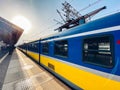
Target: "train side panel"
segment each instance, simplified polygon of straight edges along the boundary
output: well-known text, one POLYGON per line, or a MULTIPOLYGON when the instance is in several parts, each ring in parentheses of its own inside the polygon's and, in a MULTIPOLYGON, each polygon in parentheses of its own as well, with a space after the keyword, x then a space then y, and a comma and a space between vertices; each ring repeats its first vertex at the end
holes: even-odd
POLYGON ((113 15, 91 22, 81 26, 76 27, 70 30, 57 35, 53 37, 44 39, 40 41, 39 45, 38 46, 38 41, 33 42, 28 44, 27 53, 27 54, 38 62, 43 66, 52 72, 59 76, 67 83, 68 82, 72 82, 69 84, 72 84, 79 87, 79 89, 92 90, 120 90, 120 23, 118 19, 120 17, 120 13, 118 13, 113 15))
MULTIPOLYGON (((120 84, 120 80, 116 80, 112 78, 111 77, 112 74, 116 76, 113 78, 120 78, 120 73, 119 66, 120 68, 120 63, 117 61, 120 56, 119 53, 119 48, 114 48, 113 47, 114 52, 113 50, 115 56, 113 57, 114 59, 114 65, 112 68, 108 68, 97 65, 87 63, 83 62, 82 57, 83 57, 82 53, 83 43, 83 39, 87 37, 93 37, 97 36, 101 37, 104 36, 109 35, 113 37, 114 37, 113 44, 116 47, 116 45, 119 45, 115 43, 118 39, 119 41, 119 37, 116 36, 116 33, 120 33, 119 31, 115 31, 117 32, 100 33, 100 34, 89 35, 84 37, 80 37, 68 39, 67 38, 69 47, 68 50, 69 56, 66 58, 61 57, 57 56, 54 55, 53 49, 49 49, 52 54, 51 56, 46 54, 42 54, 41 57, 41 64, 45 65, 45 66, 51 70, 52 70, 56 73, 60 75, 64 78, 76 85, 86 90, 87 89, 94 90, 98 89, 100 90, 104 89, 106 90, 110 90, 114 89, 119 90, 120 84), (64 69, 61 69, 62 68, 64 69)), ((50 45, 53 46, 55 45, 50 45)))

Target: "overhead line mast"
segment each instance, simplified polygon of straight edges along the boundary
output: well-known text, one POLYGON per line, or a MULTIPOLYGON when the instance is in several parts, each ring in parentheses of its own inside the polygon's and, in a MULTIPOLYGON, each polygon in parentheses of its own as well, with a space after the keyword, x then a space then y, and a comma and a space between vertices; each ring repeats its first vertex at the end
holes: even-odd
POLYGON ((65 1, 66 2, 62 3, 63 6, 62 11, 66 13, 64 15, 66 18, 66 22, 69 22, 69 20, 77 18, 81 16, 77 10, 72 7, 69 3, 65 1))
POLYGON ((63 7, 62 10, 65 14, 64 15, 66 19, 65 20, 58 9, 57 11, 58 13, 64 22, 64 24, 58 28, 56 29, 55 28, 55 32, 57 30, 60 32, 64 29, 68 29, 76 26, 82 24, 86 23, 86 19, 89 18, 94 15, 101 11, 101 10, 106 9, 106 6, 102 7, 91 12, 85 15, 82 15, 75 9, 67 2, 65 1, 66 2, 62 3, 63 7))

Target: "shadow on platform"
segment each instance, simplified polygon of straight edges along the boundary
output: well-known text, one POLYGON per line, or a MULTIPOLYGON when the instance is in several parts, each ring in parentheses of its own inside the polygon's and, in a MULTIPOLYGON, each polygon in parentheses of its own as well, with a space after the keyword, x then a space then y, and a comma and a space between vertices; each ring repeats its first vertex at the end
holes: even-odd
MULTIPOLYGON (((7 55, 2 61, 0 58, 1 63, 0 61, 0 90, 2 89, 2 85, 3 85, 6 74, 8 68, 12 55, 7 55)), ((1 58, 8 52, 4 52, 4 53, 0 55, 1 57, 1 58)))

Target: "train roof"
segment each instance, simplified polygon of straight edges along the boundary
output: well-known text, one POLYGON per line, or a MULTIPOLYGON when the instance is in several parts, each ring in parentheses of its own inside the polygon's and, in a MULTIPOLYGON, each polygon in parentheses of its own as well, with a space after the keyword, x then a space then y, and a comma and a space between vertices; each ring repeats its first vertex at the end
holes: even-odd
POLYGON ((46 40, 54 38, 66 36, 80 33, 91 31, 98 30, 99 29, 111 27, 120 25, 120 12, 113 14, 99 19, 86 23, 82 25, 77 26, 67 30, 61 32, 50 37, 48 37, 41 40, 46 40))

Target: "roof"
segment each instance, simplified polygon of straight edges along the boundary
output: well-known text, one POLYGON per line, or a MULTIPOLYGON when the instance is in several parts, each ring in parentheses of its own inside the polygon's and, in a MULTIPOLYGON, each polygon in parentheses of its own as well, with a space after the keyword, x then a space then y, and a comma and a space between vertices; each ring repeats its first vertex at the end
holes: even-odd
POLYGON ((0 18, 0 42, 1 40, 8 44, 16 44, 18 40, 23 32, 23 31, 24 30, 19 27, 13 24, 7 20, 1 17, 0 18))

